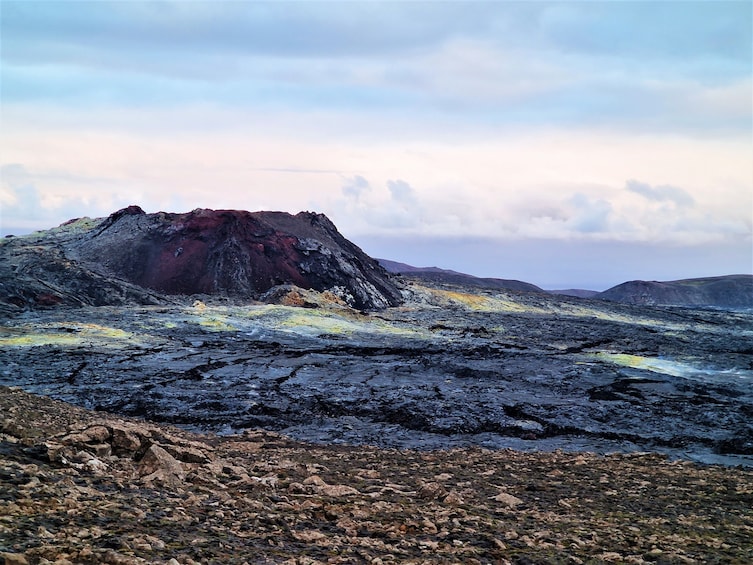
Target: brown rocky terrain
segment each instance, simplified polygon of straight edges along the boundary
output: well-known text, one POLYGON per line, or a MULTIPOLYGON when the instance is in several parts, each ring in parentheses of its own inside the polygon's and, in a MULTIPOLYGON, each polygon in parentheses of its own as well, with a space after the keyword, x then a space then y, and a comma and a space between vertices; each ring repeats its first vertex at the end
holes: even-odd
POLYGON ((753 470, 670 461, 656 454, 523 453, 509 450, 457 449, 425 452, 364 447, 320 446, 296 442, 271 432, 251 431, 236 436, 195 435, 171 427, 91 412, 13 388, 0 387, 0 553, 6 564, 43 563, 187 563, 750 563, 753 559, 753 470))

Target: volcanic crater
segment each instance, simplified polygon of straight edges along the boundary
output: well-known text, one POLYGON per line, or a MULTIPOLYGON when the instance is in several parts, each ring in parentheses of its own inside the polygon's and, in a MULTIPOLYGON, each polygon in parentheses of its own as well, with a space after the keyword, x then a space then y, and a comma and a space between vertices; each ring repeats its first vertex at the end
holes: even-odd
MULTIPOLYGON (((96 279, 105 279, 116 286, 121 281, 169 295, 219 295, 243 299, 257 299, 272 288, 282 285, 332 292, 350 306, 364 311, 398 305, 402 300, 398 286, 380 265, 342 235, 325 215, 308 212, 292 215, 282 212, 257 212, 199 209, 183 214, 164 213, 146 214, 139 206, 129 206, 101 220, 81 219, 71 221, 34 239, 34 252, 30 252, 28 238, 5 239, 0 271, 8 269, 2 302, 33 307, 51 302, 77 301, 83 304, 116 304, 126 301, 121 291, 108 298, 97 291, 96 279), (62 278, 47 275, 55 263, 63 264, 68 272, 62 278), (71 287, 71 281, 89 277, 91 285, 71 287)), ((129 301, 152 303, 158 298, 140 299, 135 291, 129 301)))

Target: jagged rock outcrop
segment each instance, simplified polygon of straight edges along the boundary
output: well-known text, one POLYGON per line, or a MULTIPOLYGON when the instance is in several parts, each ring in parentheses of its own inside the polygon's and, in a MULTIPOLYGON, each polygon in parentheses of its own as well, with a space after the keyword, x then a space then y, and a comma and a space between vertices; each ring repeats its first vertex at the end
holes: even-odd
POLYGON ((753 275, 727 275, 729 276, 711 277, 662 282, 637 280, 623 283, 596 295, 596 298, 629 304, 650 305, 703 306, 726 308, 753 308, 753 275))
POLYGON ((400 304, 400 290, 382 267, 341 234, 325 215, 308 212, 292 215, 281 212, 255 212, 201 209, 182 214, 165 213, 147 214, 137 206, 131 206, 100 220, 80 219, 29 237, 5 239, 0 248, 0 279, 5 281, 0 288, 0 299, 7 307, 50 306, 58 303, 89 304, 160 303, 168 295, 216 294, 243 299, 256 298, 278 285, 294 285, 300 288, 331 292, 350 306, 360 309, 379 309, 400 304))

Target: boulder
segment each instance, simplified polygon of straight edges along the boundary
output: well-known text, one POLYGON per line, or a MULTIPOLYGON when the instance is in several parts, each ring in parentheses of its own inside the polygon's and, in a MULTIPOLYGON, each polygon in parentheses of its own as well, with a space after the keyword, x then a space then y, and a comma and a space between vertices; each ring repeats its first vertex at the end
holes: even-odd
POLYGON ((112 447, 117 454, 128 453, 132 453, 138 451, 142 445, 141 439, 135 431, 126 427, 113 426, 112 431, 112 447))
POLYGON ((172 486, 176 486, 184 481, 185 477, 185 472, 180 462, 173 457, 163 448, 158 445, 154 444, 148 448, 139 462, 138 469, 138 473, 142 480, 146 483, 160 482, 172 486))
POLYGON ((502 492, 491 499, 495 501, 502 505, 510 508, 514 508, 521 504, 524 504, 522 500, 506 492, 502 492))
POLYGON ((0 553, 0 557, 5 565, 28 565, 29 561, 27 559, 23 554, 13 553, 3 552, 5 553, 0 553))

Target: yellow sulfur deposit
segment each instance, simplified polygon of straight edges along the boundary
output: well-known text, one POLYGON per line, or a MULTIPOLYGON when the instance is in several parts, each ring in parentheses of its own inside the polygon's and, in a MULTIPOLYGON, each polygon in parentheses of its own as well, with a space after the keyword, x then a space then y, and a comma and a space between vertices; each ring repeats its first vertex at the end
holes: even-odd
POLYGON ((11 328, 5 327, 0 329, 0 346, 13 347, 31 347, 47 345, 72 346, 93 343, 107 346, 118 347, 140 343, 133 334, 116 328, 88 323, 72 323, 63 325, 21 326, 11 328))
POLYGON ((597 359, 622 366, 646 370, 658 373, 674 376, 683 376, 698 372, 698 369, 690 365, 667 359, 654 358, 622 353, 598 352, 593 355, 597 359))

